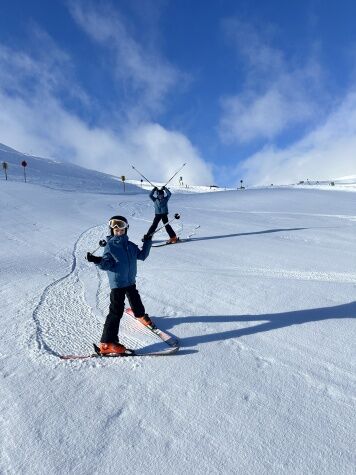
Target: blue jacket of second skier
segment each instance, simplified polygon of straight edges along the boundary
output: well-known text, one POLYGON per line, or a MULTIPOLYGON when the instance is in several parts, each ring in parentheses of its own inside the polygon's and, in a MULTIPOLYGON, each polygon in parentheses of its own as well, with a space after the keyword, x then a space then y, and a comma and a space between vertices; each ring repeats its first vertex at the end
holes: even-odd
POLYGON ((137 271, 137 259, 144 261, 148 256, 152 245, 152 241, 144 241, 142 249, 141 251, 138 246, 129 240, 127 235, 123 235, 121 236, 109 236, 108 238, 107 244, 104 249, 104 253, 102 257, 101 263, 97 265, 101 270, 107 271, 111 290, 112 289, 126 287, 135 284, 137 271))
POLYGON ((151 192, 149 196, 154 203, 155 210, 155 214, 168 214, 168 200, 169 200, 171 196, 171 192, 167 189, 166 190, 166 195, 164 198, 160 199, 154 196, 155 191, 153 189, 151 192))

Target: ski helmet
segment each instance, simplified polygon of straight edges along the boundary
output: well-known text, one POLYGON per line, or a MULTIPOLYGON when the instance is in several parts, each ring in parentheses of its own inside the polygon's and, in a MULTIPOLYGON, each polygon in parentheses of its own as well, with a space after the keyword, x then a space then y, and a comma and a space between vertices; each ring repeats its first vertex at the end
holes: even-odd
POLYGON ((164 196, 164 190, 160 189, 162 190, 158 190, 157 193, 158 196, 164 196))
MULTIPOLYGON (((123 216, 117 215, 112 217, 109 219, 109 223, 112 220, 119 220, 124 222, 128 225, 127 226, 125 229, 125 233, 124 233, 126 236, 129 226, 127 219, 123 216)), ((112 237, 114 234, 114 230, 109 225, 109 230, 112 237)))

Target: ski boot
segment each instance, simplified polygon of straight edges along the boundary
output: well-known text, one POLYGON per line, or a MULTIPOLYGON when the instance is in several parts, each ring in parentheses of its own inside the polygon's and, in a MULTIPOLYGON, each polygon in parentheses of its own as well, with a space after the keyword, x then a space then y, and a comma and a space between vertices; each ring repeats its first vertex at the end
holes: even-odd
POLYGON ((127 349, 122 345, 117 342, 115 343, 100 343, 99 346, 100 355, 107 356, 121 356, 127 354, 127 349))
POLYGON ((167 242, 166 240, 166 244, 173 244, 177 243, 177 242, 179 238, 177 236, 170 238, 167 242))

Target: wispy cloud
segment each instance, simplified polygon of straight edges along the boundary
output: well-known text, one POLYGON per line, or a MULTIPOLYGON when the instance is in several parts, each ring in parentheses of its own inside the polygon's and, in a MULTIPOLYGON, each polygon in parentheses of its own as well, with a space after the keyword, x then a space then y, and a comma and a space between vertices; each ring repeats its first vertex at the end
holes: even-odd
POLYGON ((37 33, 46 39, 46 47, 39 52, 25 53, 0 44, 0 142, 24 152, 71 162, 90 168, 116 175, 133 176, 131 162, 142 169, 154 180, 166 180, 184 162, 190 162, 185 171, 185 182, 206 184, 212 181, 211 170, 187 138, 181 133, 168 130, 153 121, 144 121, 140 123, 128 123, 120 129, 109 123, 97 125, 85 121, 67 104, 66 97, 74 98, 84 107, 90 109, 93 99, 78 85, 70 56, 59 48, 46 33, 38 29, 37 33))
POLYGON ((310 121, 320 112, 320 102, 315 99, 315 91, 319 84, 319 96, 321 92, 320 87, 321 70, 317 62, 312 57, 303 64, 294 64, 286 59, 282 51, 271 46, 271 34, 267 28, 264 32, 237 19, 228 19, 223 24, 225 33, 242 61, 242 69, 245 79, 236 94, 221 98, 222 114, 219 127, 221 139, 225 142, 245 143, 258 139, 264 139, 271 140, 292 127, 310 121))
POLYGON ((107 3, 98 4, 90 1, 75 0, 69 3, 70 12, 77 23, 89 37, 103 47, 107 56, 112 58, 116 78, 125 92, 125 96, 130 108, 130 117, 134 119, 141 119, 147 115, 161 112, 167 97, 184 77, 184 74, 180 71, 161 55, 159 48, 154 41, 145 44, 129 20, 123 16, 120 11, 107 3))
POLYGON ((247 159, 236 172, 236 178, 242 175, 249 184, 276 184, 295 183, 301 180, 331 180, 342 176, 355 175, 356 171, 356 160, 355 156, 356 144, 356 91, 351 91, 320 125, 302 139, 287 147, 267 146, 257 153, 247 159))
POLYGON ((296 60, 287 57, 282 50, 272 46, 274 32, 272 27, 258 29, 251 25, 235 19, 230 19, 224 23, 225 33, 238 52, 245 79, 236 94, 225 98, 221 101, 223 113, 220 122, 220 133, 223 141, 239 144, 245 143, 262 144, 260 150, 239 164, 231 175, 235 175, 236 185, 242 177, 249 184, 259 185, 294 183, 305 179, 324 180, 335 179, 342 176, 355 174, 356 160, 354 154, 356 143, 356 90, 345 91, 343 97, 332 98, 327 89, 326 75, 318 63, 318 51, 322 49, 322 44, 312 47, 307 58, 296 60), (297 134, 291 133, 300 125, 300 139, 290 139, 297 134))
POLYGON ((18 51, 0 43, 0 83, 3 91, 25 98, 29 98, 33 95, 39 94, 55 94, 69 97, 78 101, 83 105, 87 105, 90 101, 88 96, 75 80, 75 76, 70 56, 66 52, 59 48, 47 33, 36 25, 32 25, 31 30, 31 41, 33 46, 31 53, 24 51, 18 51), (46 48, 42 47, 46 44, 46 48))

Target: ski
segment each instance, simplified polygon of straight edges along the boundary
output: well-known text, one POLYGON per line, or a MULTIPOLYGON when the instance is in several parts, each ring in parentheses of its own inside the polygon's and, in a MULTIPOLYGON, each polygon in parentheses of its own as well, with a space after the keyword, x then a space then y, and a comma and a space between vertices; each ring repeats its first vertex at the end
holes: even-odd
POLYGON ((196 234, 195 230, 199 229, 200 227, 200 225, 198 225, 194 227, 194 231, 187 236, 186 238, 182 238, 178 237, 178 239, 176 243, 163 242, 155 244, 154 244, 151 246, 156 248, 174 244, 182 243, 192 241, 192 236, 196 234))
POLYGON ((189 238, 182 238, 184 239, 178 238, 177 242, 176 243, 162 242, 164 243, 154 244, 153 243, 152 247, 156 248, 160 247, 173 245, 188 242, 193 241, 193 239, 189 238))
POLYGON ((153 244, 152 247, 156 247, 154 248, 161 247, 171 245, 172 245, 184 242, 186 241, 186 239, 182 239, 178 238, 178 240, 174 243, 165 242, 157 244, 153 244))
POLYGON ((172 336, 155 326, 149 326, 143 325, 140 321, 136 319, 131 308, 126 308, 124 311, 126 315, 127 315, 134 319, 136 322, 156 335, 164 342, 170 346, 179 349, 179 344, 178 339, 172 336))
POLYGON ((155 326, 146 326, 136 319, 131 308, 126 308, 124 312, 128 316, 135 320, 137 323, 156 335, 168 346, 163 350, 143 352, 142 350, 137 350, 127 349, 125 353, 116 355, 102 355, 97 345, 93 344, 95 353, 79 355, 74 354, 62 355, 61 354, 60 359, 65 360, 85 360, 97 358, 103 359, 106 358, 125 358, 132 357, 155 356, 165 356, 177 353, 179 349, 179 344, 178 339, 161 330, 155 326))
POLYGON ((179 350, 179 346, 173 347, 173 346, 166 349, 160 351, 146 352, 146 353, 135 350, 130 350, 126 353, 121 354, 117 355, 102 355, 95 352, 91 354, 83 355, 75 355, 77 354, 69 355, 61 355, 59 359, 66 360, 85 360, 97 358, 101 359, 114 358, 127 358, 132 357, 155 356, 165 356, 175 354, 179 350))

